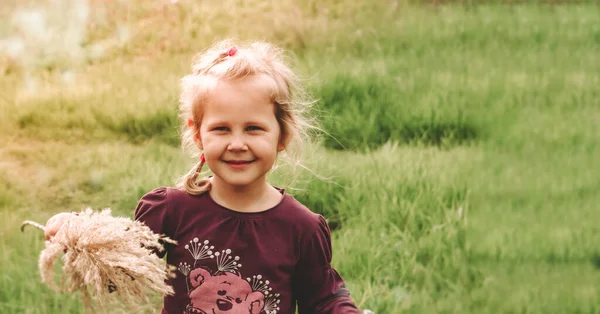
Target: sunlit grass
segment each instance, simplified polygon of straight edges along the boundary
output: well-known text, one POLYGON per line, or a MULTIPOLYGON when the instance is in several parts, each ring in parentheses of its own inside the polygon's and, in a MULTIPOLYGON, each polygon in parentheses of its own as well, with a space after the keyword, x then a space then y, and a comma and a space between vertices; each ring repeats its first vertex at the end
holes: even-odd
MULTIPOLYGON (((317 109, 325 131, 321 147, 310 147, 306 165, 326 181, 304 171, 290 187, 285 165, 271 179, 328 220, 334 231, 334 262, 360 305, 380 313, 499 313, 599 312, 598 279, 600 230, 597 226, 600 155, 600 126, 599 87, 600 10, 594 5, 488 5, 416 6, 400 1, 324 1, 221 1, 217 11, 212 2, 182 1, 175 5, 144 0, 134 7, 122 2, 93 2, 106 7, 90 19, 100 19, 100 12, 116 14, 89 29, 85 50, 127 27, 131 35, 123 45, 110 46, 101 57, 90 54, 84 63, 66 68, 60 59, 47 59, 31 71, 15 60, 0 59, 0 227, 0 263, 0 310, 7 313, 80 313, 79 297, 55 294, 40 283, 36 263, 44 242, 36 231, 18 232, 18 226, 25 218, 43 222, 56 211, 111 207, 117 214, 130 216, 139 197, 156 186, 170 185, 194 163, 177 146, 176 108, 179 78, 187 71, 193 53, 219 37, 266 38, 292 50, 315 96, 321 100, 317 109)), ((2 19, 0 30, 10 31, 2 19)))

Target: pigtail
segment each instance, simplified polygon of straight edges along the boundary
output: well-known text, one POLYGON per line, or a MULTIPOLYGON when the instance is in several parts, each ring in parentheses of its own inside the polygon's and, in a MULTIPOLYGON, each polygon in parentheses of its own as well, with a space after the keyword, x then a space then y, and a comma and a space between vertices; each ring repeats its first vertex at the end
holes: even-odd
POLYGON ((209 73, 213 67, 222 62, 228 57, 232 57, 237 51, 237 47, 232 47, 226 50, 218 49, 221 50, 215 57, 211 58, 212 60, 208 61, 209 60, 200 60, 193 65, 192 69, 192 73, 195 75, 205 75, 209 73))
POLYGON ((200 195, 210 190, 212 185, 209 177, 198 179, 204 164, 204 160, 202 160, 192 168, 187 174, 183 176, 181 186, 184 190, 190 194, 195 195, 200 195))

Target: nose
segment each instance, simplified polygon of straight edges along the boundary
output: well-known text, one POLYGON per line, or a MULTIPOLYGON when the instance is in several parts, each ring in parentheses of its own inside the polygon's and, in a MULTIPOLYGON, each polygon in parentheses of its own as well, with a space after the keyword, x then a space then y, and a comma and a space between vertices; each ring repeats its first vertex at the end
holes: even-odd
POLYGON ((228 146, 228 150, 236 151, 247 150, 247 146, 244 138, 243 135, 232 135, 230 142, 228 146))

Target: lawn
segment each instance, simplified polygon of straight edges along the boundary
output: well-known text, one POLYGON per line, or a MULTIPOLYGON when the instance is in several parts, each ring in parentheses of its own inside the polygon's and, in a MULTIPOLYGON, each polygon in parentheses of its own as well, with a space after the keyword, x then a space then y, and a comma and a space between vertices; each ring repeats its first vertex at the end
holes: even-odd
MULTIPOLYGON (((115 214, 130 217, 140 196, 157 186, 170 185, 194 163, 178 146, 176 114, 179 78, 187 73, 193 54, 222 37, 269 40, 290 50, 313 95, 320 100, 315 112, 324 130, 304 154, 307 171, 295 172, 284 164, 270 176, 272 183, 285 188, 311 209, 325 215, 333 229, 334 266, 341 273, 360 307, 380 313, 600 313, 600 182, 600 8, 592 1, 566 5, 534 4, 444 4, 438 6, 391 1, 184 1, 90 2, 92 10, 85 14, 86 6, 52 7, 38 1, 0 3, 0 38, 25 37, 23 48, 6 39, 0 45, 0 313, 81 313, 80 295, 57 294, 41 283, 36 263, 44 244, 41 232, 31 229, 21 234, 19 225, 26 218, 44 223, 54 212, 111 207, 115 214), (30 22, 25 31, 8 22, 24 8, 35 22, 40 11, 47 15, 45 28, 30 22)), ((154 297, 153 307, 160 306, 160 298, 154 297)))

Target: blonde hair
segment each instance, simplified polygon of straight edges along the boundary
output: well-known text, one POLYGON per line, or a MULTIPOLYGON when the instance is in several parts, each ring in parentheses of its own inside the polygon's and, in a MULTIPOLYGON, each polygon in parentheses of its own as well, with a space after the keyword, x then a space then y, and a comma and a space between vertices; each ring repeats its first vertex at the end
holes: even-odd
MULTIPOLYGON (((253 77, 264 77, 271 80, 272 86, 270 98, 275 107, 275 115, 280 127, 280 141, 284 141, 285 147, 283 154, 294 168, 301 166, 300 157, 303 146, 309 140, 308 131, 316 126, 309 116, 310 106, 315 103, 308 95, 299 83, 300 79, 284 61, 285 56, 282 49, 266 42, 256 42, 234 45, 232 41, 226 40, 218 43, 196 56, 192 63, 192 73, 183 77, 181 81, 181 91, 179 103, 179 117, 181 121, 182 148, 192 153, 192 156, 199 157, 201 153, 194 140, 196 132, 198 132, 203 113, 202 109, 209 96, 209 92, 219 80, 232 80, 253 77), (188 127, 188 119, 194 120, 194 127, 188 127)), ((197 195, 210 191, 211 183, 208 177, 199 178, 204 162, 200 161, 186 174, 177 180, 177 186, 191 194, 197 195)))

